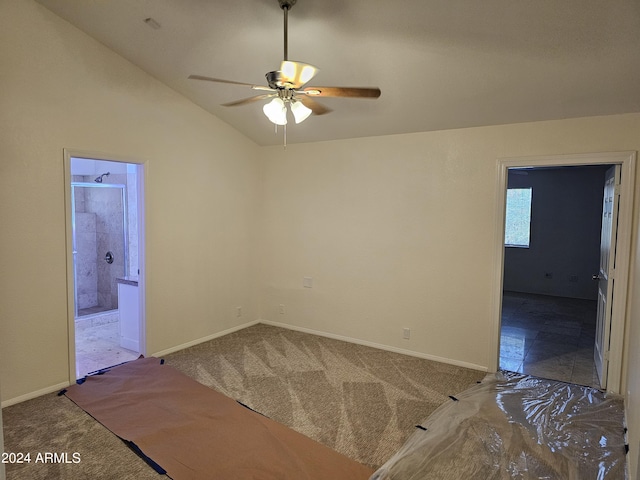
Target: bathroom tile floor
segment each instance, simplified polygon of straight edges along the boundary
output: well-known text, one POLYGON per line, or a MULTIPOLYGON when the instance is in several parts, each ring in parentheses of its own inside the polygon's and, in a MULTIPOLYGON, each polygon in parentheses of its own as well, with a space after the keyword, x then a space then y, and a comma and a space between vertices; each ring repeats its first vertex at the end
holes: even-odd
POLYGON ((500 369, 507 370, 556 380, 597 387, 600 386, 593 357, 595 338, 596 314, 596 301, 509 292, 503 292, 503 299, 500 356, 500 369))
POLYGON ((119 346, 119 322, 118 311, 112 311, 102 315, 97 315, 76 321, 76 370, 77 378, 82 378, 88 373, 138 358, 139 354, 119 346))

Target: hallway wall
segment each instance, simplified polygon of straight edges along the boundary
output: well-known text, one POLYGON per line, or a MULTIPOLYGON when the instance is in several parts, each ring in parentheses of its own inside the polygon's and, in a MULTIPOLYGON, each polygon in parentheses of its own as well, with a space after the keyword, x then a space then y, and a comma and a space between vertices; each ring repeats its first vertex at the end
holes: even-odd
POLYGON ((539 169, 527 170, 525 175, 510 172, 508 188, 532 188, 531 240, 529 248, 505 247, 504 268, 504 290, 592 300, 597 300, 597 283, 590 278, 599 268, 601 223, 603 191, 605 173, 609 166, 599 167, 575 167, 556 169, 539 169))

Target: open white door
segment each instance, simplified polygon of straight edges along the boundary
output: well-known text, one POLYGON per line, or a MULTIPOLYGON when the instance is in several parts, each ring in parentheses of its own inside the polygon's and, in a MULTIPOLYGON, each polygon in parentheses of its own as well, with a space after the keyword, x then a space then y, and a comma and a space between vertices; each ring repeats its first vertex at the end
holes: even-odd
POLYGON ((602 389, 607 387, 607 379, 613 298, 613 294, 615 278, 615 264, 617 231, 618 227, 619 193, 621 168, 619 164, 610 168, 606 174, 604 190, 601 235, 600 258, 599 273, 592 277, 598 282, 597 319, 595 337, 594 360, 602 389))

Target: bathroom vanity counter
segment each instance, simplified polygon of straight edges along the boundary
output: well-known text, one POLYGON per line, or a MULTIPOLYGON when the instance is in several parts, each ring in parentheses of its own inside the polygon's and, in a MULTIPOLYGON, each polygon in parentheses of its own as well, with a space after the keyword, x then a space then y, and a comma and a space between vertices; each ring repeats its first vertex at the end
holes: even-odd
POLYGON ((120 346, 136 352, 140 352, 140 327, 138 277, 130 276, 125 277, 118 277, 116 280, 118 287, 118 299, 120 322, 120 346))
POLYGON ((116 279, 116 283, 121 284, 133 286, 137 287, 138 285, 138 277, 136 276, 127 276, 123 277, 117 277, 116 279))

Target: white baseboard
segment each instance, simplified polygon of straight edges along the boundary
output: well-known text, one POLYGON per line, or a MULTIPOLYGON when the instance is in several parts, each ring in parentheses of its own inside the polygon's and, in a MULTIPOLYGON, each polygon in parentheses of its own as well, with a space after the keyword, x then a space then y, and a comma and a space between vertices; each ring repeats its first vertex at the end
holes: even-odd
POLYGON ((173 353, 205 342, 243 329, 254 325, 261 322, 258 320, 254 320, 225 330, 220 332, 215 333, 174 347, 153 353, 150 356, 159 357, 173 353))
MULTIPOLYGON (((438 362, 485 372, 489 371, 486 367, 474 364, 400 348, 359 339, 325 332, 307 328, 261 319, 242 324, 171 348, 153 353, 151 356, 159 357, 173 353, 207 341, 212 340, 260 323, 267 325, 284 328, 361 345, 438 362)), ((4 401, 1 405, 2 408, 26 401, 40 396, 62 390, 70 385, 67 381, 39 390, 4 401)))
POLYGON ((262 319, 259 323, 288 329, 316 335, 379 349, 438 362, 476 370, 485 372, 489 371, 487 367, 461 361, 400 348, 359 339, 315 330, 311 329, 262 319))
POLYGON ((140 346, 138 341, 134 339, 124 338, 126 337, 121 337, 120 340, 120 347, 125 348, 134 352, 140 352, 140 346))
POLYGON ((1 408, 4 408, 13 405, 45 395, 50 393, 57 392, 69 386, 71 384, 68 382, 65 382, 54 385, 32 392, 10 399, 6 400, 1 403, 1 408))

